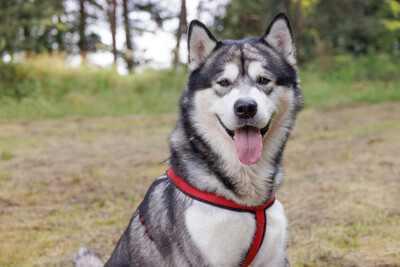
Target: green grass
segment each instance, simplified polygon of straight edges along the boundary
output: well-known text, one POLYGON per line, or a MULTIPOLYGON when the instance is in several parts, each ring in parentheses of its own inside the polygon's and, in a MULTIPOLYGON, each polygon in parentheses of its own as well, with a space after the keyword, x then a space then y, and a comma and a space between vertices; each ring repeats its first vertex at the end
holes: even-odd
POLYGON ((5 160, 9 160, 13 158, 14 158, 14 154, 9 151, 5 150, 3 151, 2 151, 0 156, 0 160, 7 161, 5 160))
POLYGON ((186 74, 172 70, 164 70, 160 71, 148 70, 142 73, 125 76, 118 75, 114 70, 85 66, 77 68, 65 68, 65 63, 59 58, 42 56, 36 59, 31 59, 22 64, 9 65, 0 64, 0 88, 0 118, 26 118, 30 119, 41 118, 54 118, 74 115, 87 116, 115 116, 131 114, 152 114, 171 113, 177 111, 177 102, 180 94, 184 87, 186 74))
MULTIPOLYGON (((165 70, 147 70, 141 73, 124 76, 118 75, 115 70, 98 68, 93 66, 84 66, 77 68, 66 68, 65 60, 59 57, 42 56, 29 59, 23 63, 11 64, 0 63, 0 118, 25 118, 29 119, 46 118, 53 118, 77 115, 82 116, 116 116, 132 114, 152 114, 173 113, 177 112, 177 103, 180 95, 185 86, 187 75, 187 71, 165 70)), ((305 107, 325 107, 340 106, 362 102, 373 103, 385 101, 400 101, 400 95, 400 61, 398 56, 378 55, 372 55, 359 58, 347 56, 327 57, 300 67, 305 107)))
POLYGON ((348 56, 329 57, 309 64, 300 69, 305 107, 327 107, 347 105, 353 103, 373 103, 391 101, 400 101, 400 58, 397 56, 381 55, 371 55, 359 58, 355 58, 348 56))

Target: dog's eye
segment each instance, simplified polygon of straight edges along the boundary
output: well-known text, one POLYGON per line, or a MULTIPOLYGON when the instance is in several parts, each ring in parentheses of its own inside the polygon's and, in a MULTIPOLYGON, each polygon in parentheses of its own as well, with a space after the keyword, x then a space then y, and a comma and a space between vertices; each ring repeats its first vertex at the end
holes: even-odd
POLYGON ((226 87, 230 85, 230 83, 227 79, 223 79, 223 80, 216 82, 220 85, 226 87))
POLYGON ((261 84, 267 84, 271 81, 267 78, 265 77, 260 77, 258 80, 258 83, 261 84))

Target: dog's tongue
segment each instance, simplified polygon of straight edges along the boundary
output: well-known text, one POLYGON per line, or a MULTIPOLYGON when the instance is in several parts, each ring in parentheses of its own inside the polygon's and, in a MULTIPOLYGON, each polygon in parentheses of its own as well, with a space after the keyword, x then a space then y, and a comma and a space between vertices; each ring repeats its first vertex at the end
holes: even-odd
POLYGON ((244 164, 249 165, 254 164, 258 162, 261 156, 262 146, 262 137, 259 129, 252 127, 243 127, 235 130, 234 141, 237 155, 240 161, 244 164))

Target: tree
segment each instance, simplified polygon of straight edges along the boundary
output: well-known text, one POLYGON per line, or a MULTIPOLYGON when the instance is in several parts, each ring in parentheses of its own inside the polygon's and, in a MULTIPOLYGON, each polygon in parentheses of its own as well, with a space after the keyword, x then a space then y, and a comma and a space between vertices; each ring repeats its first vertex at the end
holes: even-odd
POLYGON ((216 16, 214 31, 224 38, 237 39, 252 35, 259 36, 270 19, 277 13, 285 10, 290 16, 297 46, 297 57, 300 62, 320 55, 345 53, 356 54, 364 54, 371 50, 376 51, 394 51, 400 42, 400 4, 398 0, 337 0, 333 1, 327 0, 287 0, 283 1, 269 0, 251 0, 247 1, 231 0, 226 5, 222 14, 216 16))
POLYGON ((338 0, 334 1, 320 1, 316 3, 314 13, 307 22, 307 28, 314 28, 318 33, 318 37, 325 43, 332 47, 334 53, 351 53, 358 54, 367 52, 368 47, 375 46, 377 36, 376 35, 383 27, 377 18, 377 11, 382 9, 385 3, 380 0, 355 0, 351 1, 345 0, 338 0))
POLYGON ((67 29, 67 25, 60 20, 54 19, 54 14, 60 16, 65 10, 63 4, 63 0, 52 0, 48 1, 44 0, 18 1, 13 1, 9 0, 0 2, 0 54, 7 53, 11 55, 22 52, 27 55, 45 52, 51 52, 56 49, 63 49, 63 35, 67 29))
POLYGON ((82 57, 83 61, 86 61, 87 52, 96 50, 96 43, 101 39, 98 35, 93 33, 87 34, 87 21, 89 18, 92 19, 92 24, 97 20, 97 16, 88 12, 88 8, 91 7, 102 10, 102 6, 98 4, 95 0, 79 0, 78 23, 78 28, 79 38, 78 45, 81 57, 82 57))
POLYGON ((18 51, 18 39, 19 35, 17 30, 21 25, 18 19, 18 3, 13 1, 0 1, 0 46, 1 56, 5 53, 9 53, 12 59, 14 54, 14 53, 18 51))
POLYGON ((133 67, 134 63, 133 58, 133 48, 131 38, 131 30, 130 26, 129 17, 128 0, 123 0, 123 9, 124 25, 126 41, 126 49, 124 54, 126 63, 127 64, 127 68, 130 73, 133 71, 133 67))
POLYGON ((79 0, 79 29, 78 27, 79 33, 79 38, 78 45, 80 52, 81 56, 85 61, 86 59, 86 55, 88 51, 88 44, 85 31, 86 31, 86 20, 87 14, 86 10, 85 5, 86 0, 79 0))
POLYGON ((225 7, 225 12, 216 16, 215 20, 214 31, 219 36, 230 39, 241 39, 251 35, 256 36, 262 35, 271 19, 279 12, 284 11, 288 6, 287 1, 273 0, 251 0, 247 1, 235 0, 231 0, 225 7))
POLYGON ((65 40, 64 36, 65 34, 68 30, 68 28, 62 17, 66 12, 65 8, 63 4, 64 0, 53 0, 53 9, 55 13, 53 13, 57 16, 57 20, 55 24, 55 29, 56 27, 57 32, 55 36, 55 40, 57 44, 57 49, 60 51, 64 51, 66 48, 65 40))
POLYGON ((294 31, 296 36, 297 36, 301 33, 302 29, 302 0, 296 0, 296 7, 295 26, 294 31))
POLYGON ((181 38, 183 33, 186 33, 187 29, 187 19, 186 4, 186 0, 181 0, 181 10, 179 14, 179 23, 178 28, 176 34, 176 38, 177 42, 173 52, 174 52, 173 64, 174 68, 176 68, 179 62, 179 54, 180 44, 181 38))
POLYGON ((113 63, 115 66, 117 62, 117 56, 116 39, 116 35, 117 23, 116 19, 117 1, 115 0, 107 0, 107 16, 110 27, 110 31, 112 36, 112 52, 114 60, 113 63))
POLYGON ((144 32, 156 33, 158 30, 163 28, 164 22, 176 18, 178 15, 174 6, 171 6, 169 2, 158 0, 139 0, 131 1, 123 0, 122 4, 123 8, 123 15, 125 32, 126 46, 124 57, 129 71, 133 70, 134 65, 145 62, 146 60, 143 56, 143 51, 137 51, 135 48, 135 44, 133 36, 138 37, 144 32), (140 19, 144 17, 149 17, 149 19, 140 19), (134 18, 136 19, 129 19, 129 15, 134 18))

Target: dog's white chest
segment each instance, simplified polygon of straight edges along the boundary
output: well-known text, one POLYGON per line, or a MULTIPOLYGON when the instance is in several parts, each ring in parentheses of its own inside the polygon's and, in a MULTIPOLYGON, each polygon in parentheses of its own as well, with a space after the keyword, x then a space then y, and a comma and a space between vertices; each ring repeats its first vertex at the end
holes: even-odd
MULTIPOLYGON (((185 221, 189 232, 194 242, 209 261, 216 266, 240 266, 251 244, 255 232, 256 226, 255 216, 251 213, 247 212, 236 212, 216 207, 195 201, 193 205, 185 211, 185 221)), ((267 218, 267 229, 263 243, 256 257, 253 261, 253 265, 263 265, 274 262, 279 258, 283 258, 284 252, 286 221, 281 204, 277 200, 273 206, 266 210, 267 218)))

